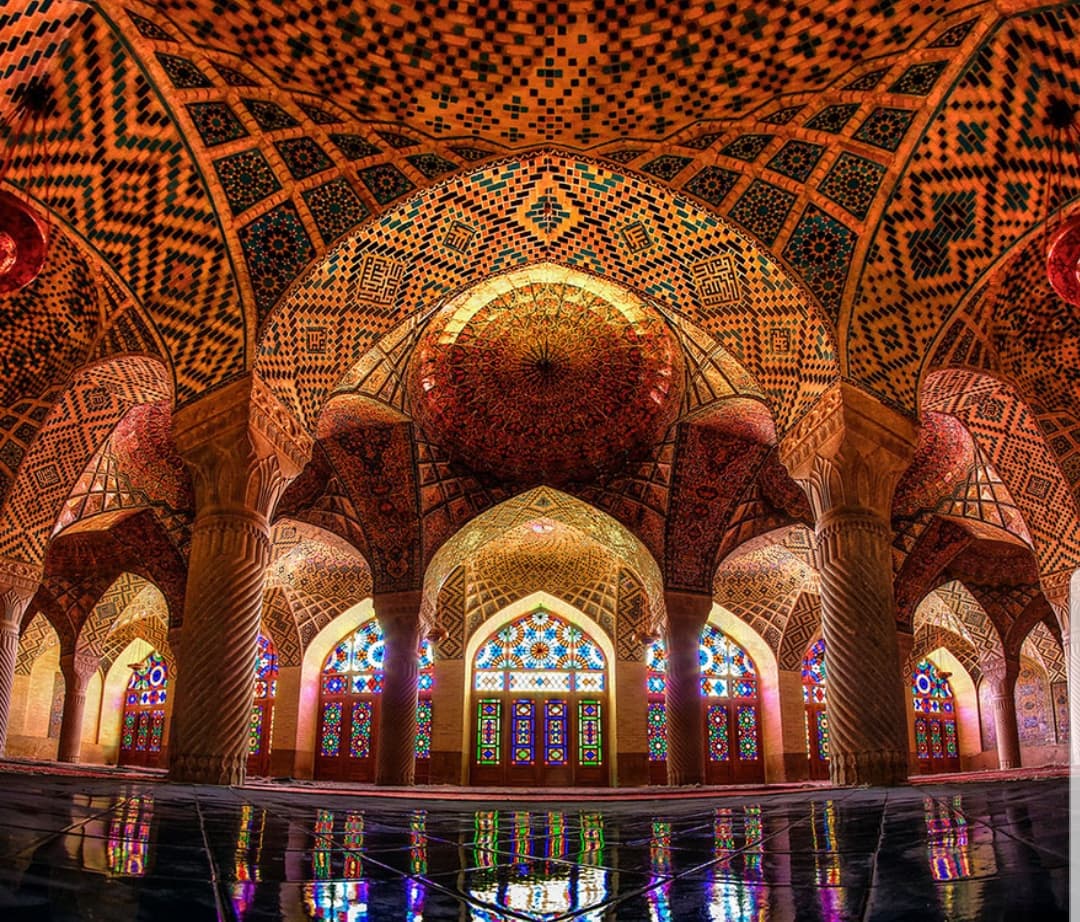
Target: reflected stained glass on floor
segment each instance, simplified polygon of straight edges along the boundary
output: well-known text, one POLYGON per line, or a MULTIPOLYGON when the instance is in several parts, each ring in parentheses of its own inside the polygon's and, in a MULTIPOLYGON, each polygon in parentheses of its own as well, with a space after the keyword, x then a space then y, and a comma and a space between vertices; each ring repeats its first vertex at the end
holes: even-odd
POLYGON ((265 810, 256 810, 251 804, 244 804, 241 809, 240 826, 237 838, 235 854, 234 881, 232 885, 232 899, 234 911, 238 919, 242 919, 252 904, 260 876, 260 865, 266 818, 265 810))
POLYGON ((838 849, 836 807, 834 800, 827 800, 822 803, 814 802, 810 803, 812 840, 814 853, 815 881, 822 918, 828 922, 848 918, 847 893, 841 886, 841 867, 838 849))
POLYGON ((721 807, 715 810, 713 821, 713 852, 719 861, 710 868, 707 883, 707 909, 710 922, 750 922, 768 919, 769 895, 768 888, 764 881, 763 858, 764 834, 760 805, 749 805, 744 808, 721 807), (741 856, 743 866, 740 872, 735 866, 736 856, 741 856))
POLYGON ((475 816, 472 849, 475 866, 469 875, 468 894, 478 905, 470 906, 470 918, 479 922, 496 922, 506 910, 539 919, 555 918, 575 912, 575 919, 598 921, 601 917, 600 906, 608 896, 608 870, 604 865, 604 838, 603 819, 598 813, 579 814, 580 833, 576 855, 571 852, 565 813, 555 811, 535 815, 521 811, 508 815, 511 852, 509 856, 498 854, 500 819, 499 811, 478 811, 475 816))
POLYGON ((928 798, 923 799, 927 836, 927 851, 931 874, 935 881, 946 882, 965 879, 972 875, 969 850, 969 833, 967 821, 962 811, 962 795, 955 795, 948 804, 928 798))
POLYGON ((116 811, 110 819, 106 849, 106 859, 110 873, 115 876, 140 877, 146 873, 154 799, 151 794, 131 798, 116 811))

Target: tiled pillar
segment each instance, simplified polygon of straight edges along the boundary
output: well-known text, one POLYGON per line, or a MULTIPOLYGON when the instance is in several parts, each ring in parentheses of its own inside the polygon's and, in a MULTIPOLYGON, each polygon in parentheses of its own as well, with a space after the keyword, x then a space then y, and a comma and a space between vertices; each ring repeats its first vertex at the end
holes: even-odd
POLYGON ((1020 768, 1021 764, 1020 744, 1015 703, 1015 688, 1020 669, 1019 661, 1015 658, 998 658, 982 664, 984 680, 988 682, 991 694, 991 703, 994 719, 1000 769, 1020 768))
POLYGON ((412 785, 415 777, 415 739, 417 731, 416 712, 418 696, 418 658, 420 638, 420 607, 423 593, 419 590, 388 593, 378 593, 373 596, 374 611, 384 635, 384 677, 381 697, 376 758, 376 785, 412 785))
POLYGON ((99 657, 92 652, 82 650, 61 655, 60 663, 65 685, 63 711, 57 757, 60 762, 79 762, 88 683, 99 665, 99 657))
POLYGON ((31 566, 16 561, 0 560, 0 755, 3 755, 6 743, 21 625, 22 619, 37 587, 37 574, 31 566))
POLYGON ((254 681, 253 665, 261 616, 264 575, 270 553, 268 519, 287 483, 300 472, 311 452, 311 441, 281 404, 252 377, 244 378, 177 412, 173 417, 177 446, 192 474, 196 510, 191 540, 182 645, 179 653, 169 766, 171 780, 215 784, 239 784, 244 781, 254 681))
POLYGON ((668 742, 667 772, 669 785, 701 784, 704 779, 704 730, 703 703, 700 684, 700 635, 713 605, 710 595, 668 591, 665 595, 667 622, 666 645, 667 651, 666 706, 668 742))
POLYGON ((841 383, 825 394, 780 445, 781 460, 809 497, 816 524, 815 560, 821 579, 822 621, 828 682, 830 772, 832 783, 890 785, 906 782, 908 770, 908 741, 903 689, 900 677, 891 558, 890 510, 893 492, 914 451, 916 427, 912 421, 849 384, 841 383))

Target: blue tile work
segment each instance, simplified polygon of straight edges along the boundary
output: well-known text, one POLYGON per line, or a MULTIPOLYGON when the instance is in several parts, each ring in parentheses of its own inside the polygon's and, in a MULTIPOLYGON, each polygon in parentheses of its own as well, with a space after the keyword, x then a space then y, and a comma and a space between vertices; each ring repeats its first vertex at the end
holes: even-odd
POLYGON ((313 257, 315 252, 294 205, 289 201, 254 219, 239 231, 239 236, 259 312, 260 321, 265 317, 283 291, 313 257))
POLYGON ((784 257, 797 270, 826 309, 833 322, 837 322, 842 297, 856 241, 856 233, 815 206, 809 205, 803 213, 783 252, 784 257))

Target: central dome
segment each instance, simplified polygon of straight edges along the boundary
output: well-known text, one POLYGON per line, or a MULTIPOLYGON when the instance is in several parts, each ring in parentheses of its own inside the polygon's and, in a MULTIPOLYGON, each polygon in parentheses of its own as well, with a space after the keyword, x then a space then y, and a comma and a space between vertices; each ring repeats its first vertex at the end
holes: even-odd
POLYGON ((433 318, 414 353, 408 386, 413 414, 427 437, 473 468, 519 483, 584 481, 612 473, 660 437, 678 410, 683 360, 680 346, 663 318, 640 298, 622 288, 565 267, 543 263, 487 280, 456 297, 433 318))

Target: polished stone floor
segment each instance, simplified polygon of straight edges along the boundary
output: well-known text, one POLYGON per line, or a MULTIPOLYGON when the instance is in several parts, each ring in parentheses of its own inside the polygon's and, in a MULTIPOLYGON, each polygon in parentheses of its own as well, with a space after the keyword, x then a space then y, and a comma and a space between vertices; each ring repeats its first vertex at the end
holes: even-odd
POLYGON ((336 922, 450 920, 781 920, 1065 919, 1068 915, 1068 783, 1066 779, 924 786, 898 789, 820 790, 694 800, 531 805, 506 801, 469 805, 317 793, 207 788, 125 780, 0 773, 0 919, 203 920, 322 919, 336 922))

